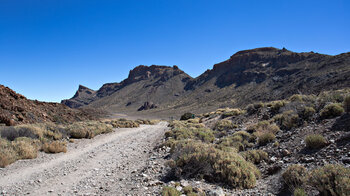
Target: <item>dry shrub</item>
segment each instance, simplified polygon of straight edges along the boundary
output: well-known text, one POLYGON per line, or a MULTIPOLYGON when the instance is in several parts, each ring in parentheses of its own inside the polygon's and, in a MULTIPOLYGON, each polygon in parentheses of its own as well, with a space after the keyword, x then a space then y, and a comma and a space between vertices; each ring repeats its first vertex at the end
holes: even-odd
POLYGON ((170 137, 176 140, 191 139, 200 140, 204 142, 213 142, 215 138, 214 136, 214 132, 210 129, 206 128, 196 128, 192 127, 188 128, 184 127, 179 127, 181 128, 173 128, 172 130, 165 133, 166 138, 170 138, 170 137))
POLYGON ((280 130, 278 126, 275 124, 270 124, 270 122, 266 121, 261 121, 251 128, 255 131, 254 135, 258 138, 258 144, 261 145, 265 145, 275 140, 275 134, 280 130))
POLYGON ((308 135, 305 139, 306 147, 310 149, 319 149, 325 146, 326 146, 327 142, 325 138, 322 135, 318 134, 312 134, 308 135))
POLYGON ((102 122, 94 121, 88 121, 84 122, 77 122, 67 126, 67 128, 66 128, 71 137, 76 139, 85 138, 92 138, 96 136, 97 135, 112 132, 113 130, 111 125, 102 122))
POLYGON ((330 164, 311 171, 308 176, 308 184, 314 187, 319 191, 321 195, 326 195, 343 196, 350 195, 350 168, 347 168, 341 165, 331 164, 330 164))
POLYGON ((269 108, 270 107, 272 113, 278 113, 280 109, 288 103, 288 101, 284 100, 279 100, 277 101, 273 101, 266 104, 269 108))
POLYGON ((181 194, 182 193, 175 188, 167 186, 164 186, 162 189, 162 196, 180 196, 181 194))
POLYGON ((295 189, 293 194, 295 195, 293 196, 307 196, 307 195, 304 189, 300 188, 297 188, 295 189))
POLYGON ((196 141, 187 140, 177 144, 176 149, 172 155, 173 161, 174 159, 173 167, 176 176, 187 178, 203 178, 210 182, 217 182, 224 183, 234 188, 251 188, 255 186, 257 178, 260 178, 260 173, 253 163, 248 162, 240 155, 233 150, 231 151, 227 149, 223 150, 218 149, 212 144, 208 144, 196 141))
POLYGON ((273 120, 278 124, 279 124, 282 129, 290 130, 291 128, 298 127, 299 123, 299 115, 294 112, 293 110, 288 110, 290 111, 286 111, 281 114, 279 114, 273 117, 273 120))
POLYGON ((305 184, 305 176, 307 175, 307 171, 305 167, 304 166, 295 164, 296 165, 290 165, 282 175, 284 182, 291 190, 295 190, 293 189, 301 187, 305 184))
POLYGON ((0 138, 0 167, 4 167, 16 161, 17 159, 16 154, 17 154, 15 150, 12 148, 11 144, 8 140, 0 138))
POLYGON ((232 147, 236 149, 238 150, 236 151, 243 151, 248 147, 252 147, 254 144, 250 142, 254 142, 255 138, 252 135, 245 131, 239 131, 237 132, 236 132, 232 135, 221 138, 219 141, 218 147, 221 149, 225 149, 227 147, 232 147))
POLYGON ((339 116, 344 112, 344 109, 340 103, 333 103, 326 105, 320 112, 320 117, 325 119, 332 118, 339 116))
MULTIPOLYGON (((113 128, 132 128, 139 127, 140 124, 136 121, 129 120, 125 119, 115 119, 111 120, 108 120, 104 122, 113 126, 113 128)), ((143 121, 144 122, 148 123, 149 122, 143 121)))
POLYGON ((245 160, 251 162, 255 164, 259 164, 260 162, 268 160, 268 153, 262 150, 250 150, 240 153, 245 160))
POLYGON ((38 148, 34 141, 28 138, 17 138, 16 140, 11 143, 11 144, 13 147, 13 148, 17 153, 18 159, 32 159, 37 157, 38 148))
POLYGON ((299 114, 299 116, 305 120, 309 120, 316 112, 316 110, 312 107, 305 106, 299 114))
POLYGON ((187 120, 195 117, 196 116, 192 113, 186 112, 188 113, 184 113, 180 118, 180 120, 187 120))
POLYGON ((44 143, 42 147, 42 150, 47 153, 58 153, 62 152, 66 153, 67 151, 67 143, 62 141, 55 141, 48 143, 44 143))
POLYGON ((220 131, 224 131, 232 129, 237 128, 237 125, 233 124, 232 121, 224 119, 225 120, 219 120, 215 125, 214 129, 220 131))
POLYGON ((225 118, 235 116, 237 116, 245 113, 245 111, 238 108, 235 108, 231 109, 227 109, 221 116, 221 118, 225 118))

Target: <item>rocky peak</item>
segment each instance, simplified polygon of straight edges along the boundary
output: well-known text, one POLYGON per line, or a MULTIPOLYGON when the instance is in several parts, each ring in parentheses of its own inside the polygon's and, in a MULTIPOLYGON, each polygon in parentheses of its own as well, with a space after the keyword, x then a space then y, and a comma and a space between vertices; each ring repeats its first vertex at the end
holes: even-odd
POLYGON ((145 80, 153 78, 168 78, 181 74, 185 73, 181 70, 175 65, 172 67, 168 66, 152 65, 151 66, 139 65, 129 72, 129 75, 125 82, 128 84, 142 80, 145 80))
POLYGON ((95 93, 95 91, 89 88, 82 85, 79 85, 79 87, 77 91, 73 97, 74 98, 80 97, 83 96, 91 95, 95 93))

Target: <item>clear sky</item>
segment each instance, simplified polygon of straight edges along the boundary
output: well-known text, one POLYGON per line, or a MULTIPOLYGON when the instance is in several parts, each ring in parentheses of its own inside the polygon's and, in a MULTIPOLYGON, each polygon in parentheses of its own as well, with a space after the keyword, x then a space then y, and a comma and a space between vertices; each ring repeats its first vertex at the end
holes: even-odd
POLYGON ((194 78, 217 63, 225 60, 239 50, 270 46, 287 49, 298 52, 311 51, 333 55, 350 51, 350 0, 295 0, 291 1, 281 0, 115 0, 0 0, 0 83, 13 89, 31 99, 58 102, 63 99, 72 97, 80 83, 93 89, 98 89, 106 82, 118 82, 126 78, 130 69, 138 65, 177 65, 194 78))

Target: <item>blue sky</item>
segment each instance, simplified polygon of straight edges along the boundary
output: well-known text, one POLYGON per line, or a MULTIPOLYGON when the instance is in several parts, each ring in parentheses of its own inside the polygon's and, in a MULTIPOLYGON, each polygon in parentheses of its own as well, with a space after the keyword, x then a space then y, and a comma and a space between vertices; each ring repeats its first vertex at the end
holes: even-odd
POLYGON ((296 0, 290 1, 270 0, 160 0, 50 0, 0 0, 0 68, 1 72, 0 83, 13 89, 31 99, 58 102, 63 99, 72 97, 80 83, 93 89, 97 89, 107 82, 118 82, 126 78, 130 69, 138 65, 176 65, 195 78, 207 69, 211 69, 213 64, 226 60, 237 51, 259 47, 272 46, 280 48, 285 47, 296 52, 311 51, 335 55, 344 52, 350 52, 350 0, 296 0))

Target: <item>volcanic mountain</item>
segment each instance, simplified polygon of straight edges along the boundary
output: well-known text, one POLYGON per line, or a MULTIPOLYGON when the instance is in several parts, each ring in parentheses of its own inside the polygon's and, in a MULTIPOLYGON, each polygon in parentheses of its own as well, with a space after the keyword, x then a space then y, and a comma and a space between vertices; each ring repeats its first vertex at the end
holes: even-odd
POLYGON ((81 85, 73 98, 61 102, 71 107, 83 107, 102 108, 114 113, 123 113, 142 116, 152 115, 162 117, 177 116, 185 111, 198 112, 210 111, 218 107, 239 106, 258 101, 266 101, 282 99, 298 93, 308 94, 312 93, 316 94, 322 91, 350 87, 350 53, 345 53, 333 56, 311 52, 299 53, 293 52, 286 49, 279 49, 271 47, 266 47, 238 52, 225 61, 214 65, 212 69, 205 72, 196 78, 192 78, 176 66, 139 66, 130 71, 128 78, 119 83, 109 83, 104 85, 96 92, 81 85), (138 111, 142 106, 152 104, 156 107, 146 111, 138 111))

